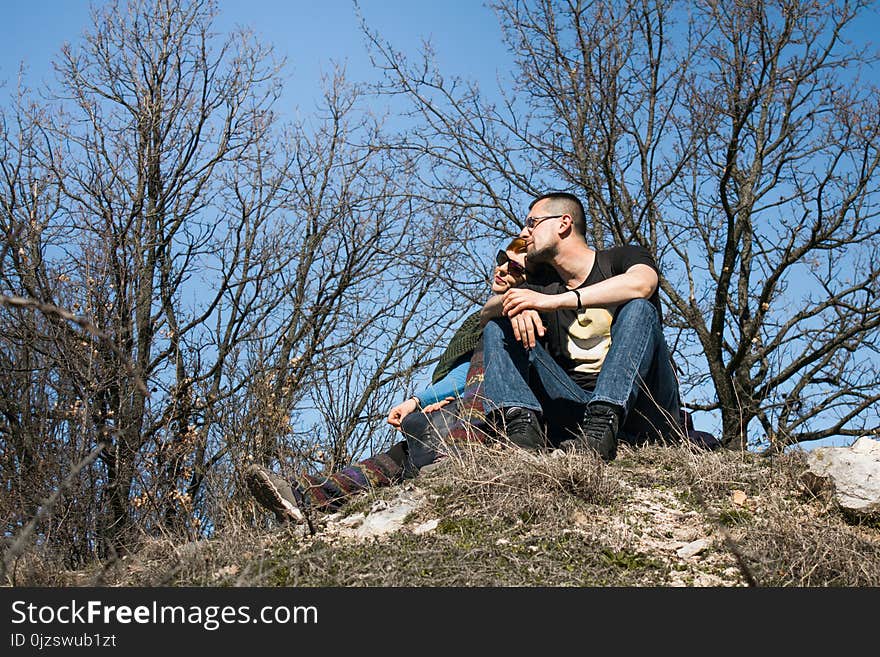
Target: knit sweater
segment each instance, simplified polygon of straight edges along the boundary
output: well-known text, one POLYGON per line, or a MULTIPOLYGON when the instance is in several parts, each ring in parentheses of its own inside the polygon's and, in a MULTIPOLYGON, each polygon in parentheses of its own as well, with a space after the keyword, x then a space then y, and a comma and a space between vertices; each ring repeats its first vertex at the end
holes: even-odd
POLYGON ((451 370, 462 362, 469 360, 477 346, 482 336, 482 329, 480 325, 480 310, 467 317, 451 339, 446 349, 443 353, 432 375, 432 383, 436 383, 445 377, 451 370))

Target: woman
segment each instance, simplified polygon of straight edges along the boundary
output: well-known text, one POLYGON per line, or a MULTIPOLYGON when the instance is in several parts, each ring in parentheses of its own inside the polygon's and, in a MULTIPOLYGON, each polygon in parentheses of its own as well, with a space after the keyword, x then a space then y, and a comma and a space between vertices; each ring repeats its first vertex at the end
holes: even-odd
MULTIPOLYGON (((404 477, 414 477, 420 468, 436 460, 439 449, 461 441, 484 441, 489 437, 482 406, 478 398, 483 377, 481 312, 477 311, 466 319, 453 337, 440 359, 432 376, 432 386, 390 410, 387 422, 402 431, 406 437, 407 458, 404 465, 404 477)), ((525 262, 525 240, 517 237, 496 254, 496 263, 490 285, 493 294, 502 294, 510 288, 521 284, 526 280, 525 262)))
MULTIPOLYGON (((478 311, 464 320, 440 358, 432 376, 432 384, 425 389, 389 410, 387 422, 403 433, 406 438, 387 451, 354 464, 328 476, 301 474, 292 486, 282 478, 260 466, 253 465, 248 468, 245 477, 247 485, 258 502, 274 513, 279 522, 304 520, 303 509, 313 508, 332 510, 339 507, 354 493, 375 487, 392 485, 403 479, 416 476, 421 468, 437 459, 449 443, 464 440, 485 440, 488 434, 479 427, 486 425, 481 406, 477 399, 483 376, 480 315, 478 311)), ((501 294, 525 281, 525 241, 518 237, 497 253, 491 284, 492 294, 501 294)))

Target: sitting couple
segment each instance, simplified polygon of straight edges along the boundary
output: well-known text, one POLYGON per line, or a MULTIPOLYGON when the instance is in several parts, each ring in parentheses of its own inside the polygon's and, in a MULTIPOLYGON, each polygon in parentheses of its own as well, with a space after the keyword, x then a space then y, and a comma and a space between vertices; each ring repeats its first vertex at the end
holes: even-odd
POLYGON ((572 193, 552 192, 533 200, 520 235, 498 254, 491 284, 493 294, 482 309, 466 319, 439 360, 428 389, 391 409, 387 420, 407 438, 387 451, 326 477, 302 474, 292 485, 263 467, 249 466, 245 479, 255 498, 281 521, 303 519, 302 509, 314 507, 327 511, 339 507, 353 492, 389 484, 414 476, 455 440, 505 436, 510 442, 528 449, 558 448, 595 451, 605 460, 615 459, 618 441, 674 440, 682 435, 678 387, 662 332, 657 266, 647 250, 633 245, 595 251, 587 245, 585 216, 581 202, 572 193))

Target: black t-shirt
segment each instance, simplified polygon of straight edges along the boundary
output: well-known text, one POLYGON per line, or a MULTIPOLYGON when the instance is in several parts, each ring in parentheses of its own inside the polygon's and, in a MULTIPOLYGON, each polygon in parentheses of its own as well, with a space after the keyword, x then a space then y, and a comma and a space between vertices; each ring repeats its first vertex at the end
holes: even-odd
MULTIPOLYGON (((565 369, 569 376, 585 390, 593 390, 600 370, 611 344, 611 325, 619 306, 585 308, 579 315, 575 309, 562 309, 541 314, 546 330, 542 343, 554 359, 565 369)), ((641 264, 649 266, 659 273, 655 260, 647 249, 637 246, 622 246, 596 252, 594 264, 586 280, 577 289, 584 288, 625 272, 634 265, 641 264)), ((544 294, 559 294, 571 292, 555 274, 551 278, 540 283, 527 283, 523 286, 544 294)), ((660 313, 659 297, 656 290, 650 299, 660 313)))

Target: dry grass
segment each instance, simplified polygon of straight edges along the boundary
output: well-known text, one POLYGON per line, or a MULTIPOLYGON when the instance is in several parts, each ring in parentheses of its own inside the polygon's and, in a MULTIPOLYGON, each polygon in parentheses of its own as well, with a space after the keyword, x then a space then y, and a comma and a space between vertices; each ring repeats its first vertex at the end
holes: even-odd
POLYGON ((443 502, 463 512, 468 509, 482 509, 488 521, 509 520, 525 515, 531 518, 556 517, 568 514, 584 503, 602 505, 611 504, 621 493, 620 486, 605 464, 592 455, 563 454, 560 450, 549 456, 532 454, 523 450, 497 446, 490 447, 473 446, 450 458, 440 476, 428 477, 429 482, 449 497, 443 502))
POLYGON ((816 498, 800 484, 800 476, 807 467, 805 454, 798 451, 770 458, 737 452, 691 453, 685 446, 671 449, 649 449, 635 455, 633 459, 651 475, 663 472, 666 483, 677 487, 681 496, 689 501, 706 517, 725 530, 733 550, 739 552, 756 584, 766 586, 880 586, 880 532, 876 523, 865 523, 847 517, 831 503, 816 498), (744 491, 749 502, 740 506, 732 502, 731 495, 734 490, 744 491))
MULTIPOLYGON (((249 518, 230 522, 210 540, 178 546, 164 540, 148 540, 137 554, 78 573, 65 573, 32 553, 17 563, 16 584, 40 585, 207 586, 735 586, 880 586, 880 527, 855 523, 824 501, 807 494, 797 482, 805 461, 798 453, 766 459, 749 453, 724 452, 704 453, 681 446, 625 448, 610 466, 588 455, 533 455, 517 449, 478 446, 466 449, 403 487, 419 493, 424 501, 408 518, 405 529, 379 538, 356 540, 325 531, 309 537, 302 527, 256 530, 249 518), (435 530, 422 535, 410 530, 426 520, 438 520, 435 530), (700 544, 697 555, 682 555, 681 549, 700 544)), ((399 486, 356 497, 342 513, 367 512, 378 499, 392 501, 403 492, 399 486)))

